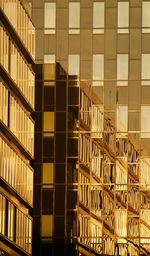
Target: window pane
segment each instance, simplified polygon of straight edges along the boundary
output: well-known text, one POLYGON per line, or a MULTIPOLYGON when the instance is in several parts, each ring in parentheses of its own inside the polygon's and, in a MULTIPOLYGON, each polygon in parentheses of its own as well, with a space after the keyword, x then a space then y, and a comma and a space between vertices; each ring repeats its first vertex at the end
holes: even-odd
POLYGON ((127 236, 127 210, 125 209, 117 209, 115 210, 116 218, 116 232, 118 236, 125 237, 127 236))
POLYGON ((129 3, 127 2, 119 2, 118 5, 118 27, 122 29, 118 29, 118 32, 121 33, 128 33, 129 19, 129 3))
POLYGON ((102 2, 94 2, 93 5, 93 33, 104 33, 104 3, 102 2))
POLYGON ((93 85, 95 86, 99 85, 103 85, 104 73, 104 55, 102 54, 95 54, 97 55, 93 55, 93 85))
POLYGON ((54 65, 55 61, 55 55, 53 54, 45 54, 44 57, 44 61, 45 65, 47 63, 53 63, 54 65))
POLYGON ((44 64, 44 86, 54 86, 54 81, 50 81, 53 80, 55 80, 55 64, 51 64, 47 63, 49 64, 44 64))
MULTIPOLYGON (((128 54, 118 54, 117 57, 117 80, 128 80, 128 54)), ((126 81, 117 81, 117 85, 126 85, 129 83, 126 81)))
POLYGON ((117 106, 117 132, 126 132, 128 127, 128 107, 126 106, 117 106))
POLYGON ((54 112, 44 112, 44 132, 54 132, 54 112))
POLYGON ((42 237, 52 237, 53 233, 53 215, 42 215, 42 228, 41 233, 42 237))
POLYGON ((150 138, 150 121, 149 116, 150 110, 150 106, 141 106, 141 137, 144 138, 150 138))
POLYGON ((79 31, 80 25, 80 3, 76 3, 72 2, 73 3, 69 3, 69 33, 73 34, 73 33, 77 34, 80 33, 80 29, 79 31))
POLYGON ((53 184, 54 182, 54 164, 52 163, 43 163, 43 184, 53 184))
MULTIPOLYGON (((143 79, 147 80, 150 80, 150 54, 142 54, 142 79, 145 80, 143 79)), ((142 85, 150 85, 150 81, 146 81, 142 81, 142 85)))
POLYGON ((53 34, 55 33, 56 21, 56 3, 45 3, 45 12, 44 21, 45 33, 48 34, 53 34))
POLYGON ((79 55, 69 55, 69 75, 75 75, 79 76, 79 55))
POLYGON ((143 2, 142 5, 142 27, 146 27, 142 29, 142 32, 145 33, 150 33, 150 6, 150 2, 143 2), (145 28, 148 27, 149 27, 149 28, 145 28))

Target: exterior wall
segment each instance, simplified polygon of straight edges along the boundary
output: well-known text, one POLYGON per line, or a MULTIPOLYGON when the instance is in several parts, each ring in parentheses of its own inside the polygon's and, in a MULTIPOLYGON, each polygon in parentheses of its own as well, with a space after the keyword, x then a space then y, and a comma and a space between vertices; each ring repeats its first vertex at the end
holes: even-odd
POLYGON ((0 34, 1 39, 0 52, 0 146, 1 150, 0 161, 0 255, 32 255, 32 216, 31 212, 33 205, 33 177, 34 141, 34 121, 33 117, 34 109, 34 93, 35 89, 34 84, 34 74, 32 66, 34 62, 35 40, 34 34, 35 30, 28 14, 19 0, 11 1, 2 0, 0 4, 0 15, 1 19, 0 34))
MULTIPOLYGON (((67 242, 77 249, 77 255, 125 255, 148 255, 150 238, 148 221, 149 217, 149 164, 150 150, 149 146, 150 132, 150 124, 148 120, 148 115, 150 107, 149 90, 149 56, 150 52, 149 43, 149 23, 146 12, 149 8, 149 1, 84 1, 69 1, 65 0, 49 1, 36 1, 32 0, 32 15, 36 28, 36 39, 38 43, 36 50, 36 60, 39 65, 45 64, 48 68, 49 78, 40 76, 44 81, 42 91, 49 87, 51 91, 47 97, 43 96, 41 104, 45 107, 44 112, 54 112, 55 120, 54 134, 57 138, 56 119, 62 126, 59 136, 65 141, 60 144, 59 149, 62 144, 64 150, 56 151, 54 139, 54 177, 60 178, 60 187, 55 184, 56 180, 54 179, 53 211, 48 214, 43 210, 39 214, 39 221, 41 229, 39 233, 39 241, 41 241, 41 253, 51 252, 55 256, 55 245, 50 246, 59 234, 66 239, 66 245, 64 255, 69 255, 67 242), (67 97, 63 96, 62 87, 66 90, 63 86, 57 87, 57 75, 52 76, 53 72, 49 65, 58 62, 66 72, 67 78, 63 79, 67 85, 67 97), (47 217, 47 223, 52 222, 52 228, 47 231, 50 237, 54 238, 49 244, 45 242, 42 233, 42 217, 46 224, 46 215, 53 215, 53 217, 47 217), (59 89, 58 104, 64 104, 60 116, 57 112, 56 93, 59 89), (60 203, 59 219, 55 222, 57 215, 56 205, 60 203), (57 156, 58 163, 62 165, 57 173, 57 156), (62 130, 66 133, 66 137, 61 134, 62 130), (52 80, 48 87, 47 80, 52 80), (58 160, 65 155, 65 160, 58 160), (60 204, 65 197, 64 205, 60 204), (46 15, 51 18, 47 22, 46 15), (48 11, 43 11, 46 5, 48 11), (58 232, 54 233, 57 226, 58 232), (48 103, 52 102, 50 107, 48 103)), ((41 196, 41 185, 43 169, 39 169, 38 183, 41 196)), ((46 152, 52 160, 50 147, 46 152)), ((45 200, 43 194, 41 201, 44 206, 45 200)), ((63 251, 59 245, 58 250, 63 251)), ((51 124, 53 120, 49 119, 51 124)))

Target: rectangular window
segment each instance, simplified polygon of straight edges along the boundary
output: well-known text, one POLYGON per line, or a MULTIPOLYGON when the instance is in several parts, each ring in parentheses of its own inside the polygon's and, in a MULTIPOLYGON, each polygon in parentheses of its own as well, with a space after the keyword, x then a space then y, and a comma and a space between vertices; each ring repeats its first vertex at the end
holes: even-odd
POLYGON ((145 33, 150 33, 150 3, 149 1, 145 1, 143 2, 142 3, 142 32, 145 33))
POLYGON ((44 54, 44 62, 45 64, 49 63, 53 63, 54 65, 55 61, 55 55, 53 54, 44 54))
POLYGON ((129 2, 118 2, 118 33, 128 33, 129 31, 128 26, 129 28, 129 2))
POLYGON ((142 158, 141 161, 140 168, 141 166, 140 177, 140 184, 141 184, 143 188, 148 189, 150 189, 150 174, 149 176, 150 170, 150 158, 142 158))
POLYGON ((124 86, 128 85, 128 54, 118 54, 117 57, 117 85, 124 86))
POLYGON ((115 210, 116 218, 116 234, 121 237, 126 237, 127 235, 127 210, 125 209, 117 209, 115 210))
POLYGON ((17 155, 17 154, 4 140, 0 138, 1 158, 1 171, 0 176, 24 198, 31 204, 32 204, 33 190, 33 172, 32 170, 27 163, 25 163, 21 157, 17 155), (19 169, 18 166, 22 166, 19 169), (7 165, 6 162, 6 158, 7 160, 7 165))
POLYGON ((49 136, 47 137, 51 136, 54 136, 54 123, 55 121, 54 116, 54 112, 44 112, 44 121, 43 126, 44 136, 49 136))
POLYGON ((70 4, 69 2, 69 34, 79 34, 80 32, 80 3, 75 2, 71 2, 70 4))
POLYGON ((149 116, 150 110, 150 106, 141 106, 141 137, 144 138, 150 138, 150 121, 149 116))
POLYGON ((104 2, 94 2, 93 5, 93 33, 96 34, 104 33, 104 2))
POLYGON ((128 107, 123 105, 119 106, 117 106, 117 132, 127 132, 128 126, 128 107))
POLYGON ((116 173, 115 178, 116 186, 116 190, 119 191, 127 190, 127 173, 125 168, 120 165, 118 161, 116 163, 116 173))
MULTIPOLYGON (((53 63, 47 63, 43 65, 44 81, 44 86, 54 86, 55 84, 55 80, 54 82, 55 78, 55 64, 53 63)), ((46 60, 49 61, 50 61, 50 58, 52 61, 52 58, 46 57, 46 60)))
POLYGON ((11 131, 20 141, 27 150, 33 155, 34 149, 34 123, 30 116, 27 113, 22 107, 15 99, 11 94, 10 99, 10 123, 9 127, 11 131))
POLYGON ((87 136, 83 134, 78 134, 80 135, 79 138, 79 153, 80 161, 84 164, 89 167, 90 165, 90 145, 91 141, 90 143, 90 138, 87 136))
POLYGON ((43 185, 43 188, 48 188, 53 187, 54 181, 54 164, 52 163, 43 163, 43 177, 42 181, 43 185))
POLYGON ((92 137, 100 137, 98 138, 102 137, 103 127, 103 115, 100 109, 100 106, 92 105, 91 108, 91 125, 92 137))
POLYGON ((0 82, 0 118, 4 123, 7 127, 8 125, 8 117, 9 119, 8 114, 8 91, 4 85, 0 82))
POLYGON ((69 64, 69 71, 68 69, 69 75, 74 75, 79 76, 79 68, 80 60, 79 55, 69 55, 69 60, 68 58, 69 64))
POLYGON ((45 3, 45 11, 44 22, 45 34, 55 34, 56 22, 56 3, 45 3))
POLYGON ((18 34, 21 38, 28 50, 32 55, 34 58, 34 53, 35 47, 34 43, 35 35, 35 29, 30 19, 21 2, 19 1, 14 0, 12 1, 8 0, 10 1, 1 1, 3 6, 3 8, 2 8, 5 14, 8 18, 10 22, 18 34), (17 25, 18 23, 18 27, 17 25), (24 29, 21 29, 22 28, 24 29), (28 39, 30 40, 27 40, 28 39))
POLYGON ((5 231, 6 227, 5 225, 6 221, 6 200, 0 193, 0 233, 4 235, 5 235, 6 229, 5 231))
POLYGON ((14 237, 14 231, 15 227, 14 224, 14 208, 15 210, 13 203, 12 205, 9 201, 8 203, 8 226, 7 235, 9 239, 13 241, 14 237))
POLYGON ((104 80, 103 82, 104 76, 104 55, 102 54, 97 54, 93 55, 93 86, 103 86, 104 84, 104 80))
POLYGON ((53 236, 53 215, 42 215, 42 225, 41 236, 46 239, 47 238, 49 238, 53 236))
POLYGON ((150 85, 150 54, 142 54, 142 85, 150 85))

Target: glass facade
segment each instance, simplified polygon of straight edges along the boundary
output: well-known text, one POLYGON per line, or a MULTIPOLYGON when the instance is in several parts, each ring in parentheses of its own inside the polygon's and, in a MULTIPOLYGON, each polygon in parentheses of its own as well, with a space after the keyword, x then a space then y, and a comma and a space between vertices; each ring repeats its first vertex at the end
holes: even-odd
POLYGON ((1 157, 1 162, 0 175, 2 179, 3 179, 14 189, 26 200, 32 205, 33 197, 33 171, 29 164, 26 163, 9 144, 9 143, 4 140, 4 139, 0 137, 1 157))
POLYGON ((32 156, 34 153, 34 122, 25 110, 17 101, 12 94, 8 93, 8 91, 6 87, 0 81, 0 94, 2 99, 1 104, 1 119, 5 124, 11 131, 19 140, 22 144, 30 153, 32 156))
POLYGON ((3 42, 0 47, 0 57, 1 63, 13 80, 24 96, 34 109, 34 82, 35 84, 34 78, 34 74, 30 66, 25 59, 21 53, 17 48, 13 41, 10 40, 10 38, 2 26, 0 28, 0 36, 3 42))
POLYGON ((33 197, 33 177, 34 173, 33 169, 34 151, 34 111, 35 75, 33 70, 35 50, 35 30, 30 18, 28 1, 12 0, 2 0, 0 3, 0 36, 1 40, 0 49, 0 132, 0 255, 32 255, 32 219, 33 197))
POLYGON ((149 201, 149 172, 150 142, 149 138, 150 130, 148 113, 150 105, 149 62, 150 47, 149 22, 149 1, 131 1, 107 0, 103 1, 83 0, 71 1, 60 0, 55 1, 56 15, 55 34, 44 34, 44 24, 39 23, 37 19, 37 9, 40 9, 41 16, 44 20, 45 6, 43 2, 32 0, 32 11, 37 33, 37 42, 36 59, 38 64, 37 69, 37 94, 42 95, 42 100, 37 95, 37 116, 39 123, 36 127, 38 134, 35 140, 41 147, 36 154, 36 165, 38 170, 35 176, 35 187, 41 201, 41 205, 37 205, 35 196, 34 234, 39 238, 38 250, 34 245, 33 256, 40 250, 42 254, 60 255, 76 255, 80 256, 91 255, 150 255, 149 201), (52 61, 47 61, 45 55, 54 55, 56 64, 52 66, 52 61), (42 230, 36 227, 40 223, 42 230), (44 226, 47 221, 47 228, 44 226))
POLYGON ((30 216, 25 214, 21 211, 10 201, 2 194, 0 192, 0 233, 5 236, 10 240, 14 242, 29 254, 31 254, 32 228, 32 220, 30 216))
POLYGON ((33 25, 28 14, 23 6, 20 1, 21 0, 12 0, 14 1, 8 0, 10 1, 5 0, 1 0, 0 6, 11 24, 23 42, 24 45, 33 58, 34 58, 35 54, 35 30, 33 25))

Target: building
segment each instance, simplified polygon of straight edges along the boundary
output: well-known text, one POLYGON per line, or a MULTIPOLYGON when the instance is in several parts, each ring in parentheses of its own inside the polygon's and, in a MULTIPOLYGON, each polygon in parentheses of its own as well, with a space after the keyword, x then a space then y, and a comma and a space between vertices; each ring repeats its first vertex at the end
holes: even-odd
POLYGON ((149 224, 150 208, 150 178, 149 174, 150 152, 150 124, 149 120, 150 100, 150 20, 149 15, 150 1, 119 1, 115 0, 95 1, 91 0, 71 1, 66 0, 48 1, 32 0, 32 15, 36 30, 36 42, 38 42, 36 49, 36 78, 36 145, 40 145, 35 154, 36 167, 35 181, 33 255, 37 255, 37 250, 40 255, 132 255, 150 255, 150 228, 149 224))
POLYGON ((35 44, 35 31, 29 13, 29 6, 26 1, 16 0, 0 0, 0 36, 1 40, 0 49, 0 255, 12 255, 16 256, 22 255, 26 256, 32 254, 32 227, 33 189, 33 178, 34 140, 34 107, 35 75, 31 66, 34 64, 35 44))

